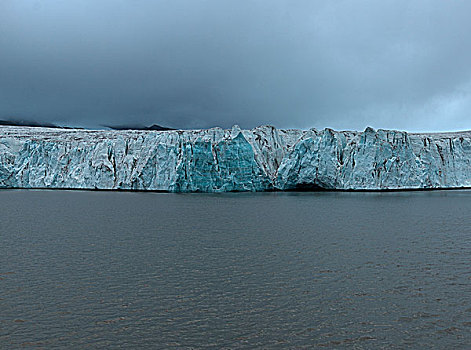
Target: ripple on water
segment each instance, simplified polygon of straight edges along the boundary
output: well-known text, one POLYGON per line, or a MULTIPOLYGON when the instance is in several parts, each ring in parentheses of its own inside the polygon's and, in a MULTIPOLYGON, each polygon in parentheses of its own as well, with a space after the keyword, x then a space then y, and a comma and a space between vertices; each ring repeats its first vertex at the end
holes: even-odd
POLYGON ((471 309, 469 256, 471 252, 470 227, 471 191, 411 193, 297 193, 195 195, 143 193, 111 193, 52 191, 1 191, 0 300, 0 348, 106 348, 110 347, 141 348, 291 348, 422 349, 471 348, 471 309))

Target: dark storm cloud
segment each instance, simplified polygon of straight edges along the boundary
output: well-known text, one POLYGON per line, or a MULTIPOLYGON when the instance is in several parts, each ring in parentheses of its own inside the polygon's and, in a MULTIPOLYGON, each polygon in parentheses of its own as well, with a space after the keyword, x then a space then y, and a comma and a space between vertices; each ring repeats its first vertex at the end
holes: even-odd
POLYGON ((269 123, 281 127, 333 127, 339 129, 362 129, 366 126, 415 130, 446 130, 471 128, 471 47, 469 43, 471 2, 459 1, 333 1, 291 0, 287 1, 113 0, 37 0, 0 0, 0 119, 11 117, 94 127, 104 124, 153 123, 184 128, 240 125, 247 128, 269 123))

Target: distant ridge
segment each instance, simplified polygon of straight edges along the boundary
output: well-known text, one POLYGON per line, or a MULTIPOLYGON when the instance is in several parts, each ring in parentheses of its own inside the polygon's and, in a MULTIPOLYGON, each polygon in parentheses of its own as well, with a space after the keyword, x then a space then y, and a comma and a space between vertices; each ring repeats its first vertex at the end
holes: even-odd
MULTIPOLYGON (((39 127, 65 129, 85 129, 80 127, 74 127, 57 125, 52 123, 27 120, 11 119, 5 120, 0 120, 0 126, 8 126, 31 127, 39 127)), ((145 126, 137 124, 131 124, 127 125, 101 125, 104 127, 114 130, 134 130, 157 131, 166 131, 175 130, 177 129, 162 126, 155 124, 149 126, 145 126)))
POLYGON ((132 125, 113 125, 115 126, 109 125, 102 125, 105 127, 115 130, 133 130, 162 131, 166 131, 175 130, 177 129, 167 127, 159 126, 161 125, 154 124, 148 127, 140 125, 134 125, 130 124, 132 125))
MULTIPOLYGON (((50 123, 45 122, 41 123, 34 121, 22 120, 18 120, 12 119, 10 120, 0 120, 0 125, 9 126, 15 126, 36 127, 41 127, 54 128, 73 129, 70 127, 60 126, 50 123)), ((76 129, 82 129, 80 128, 73 128, 76 129)))

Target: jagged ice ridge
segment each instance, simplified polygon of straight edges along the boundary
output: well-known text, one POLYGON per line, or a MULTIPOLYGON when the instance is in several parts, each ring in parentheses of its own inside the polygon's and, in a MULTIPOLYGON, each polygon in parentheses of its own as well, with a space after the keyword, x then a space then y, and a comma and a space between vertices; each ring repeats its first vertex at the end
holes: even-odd
POLYGON ((38 128, 5 126, 0 128, 0 188, 50 188, 152 190, 176 192, 215 192, 320 189, 362 190, 418 189, 471 187, 471 132, 421 134, 368 128, 363 132, 323 130, 280 130, 270 126, 263 126, 250 130, 242 130, 236 126, 229 130, 214 128, 206 130, 144 131, 114 131, 38 128))

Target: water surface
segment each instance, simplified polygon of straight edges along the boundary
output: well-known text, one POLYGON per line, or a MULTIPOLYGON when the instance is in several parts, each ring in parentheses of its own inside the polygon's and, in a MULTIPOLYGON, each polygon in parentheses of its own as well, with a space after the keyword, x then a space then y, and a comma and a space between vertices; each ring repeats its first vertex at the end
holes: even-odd
POLYGON ((166 348, 173 349, 208 348, 236 349, 240 348, 415 349, 471 349, 471 191, 453 191, 384 193, 265 193, 179 194, 107 192, 5 190, 0 193, 0 348, 166 348))

